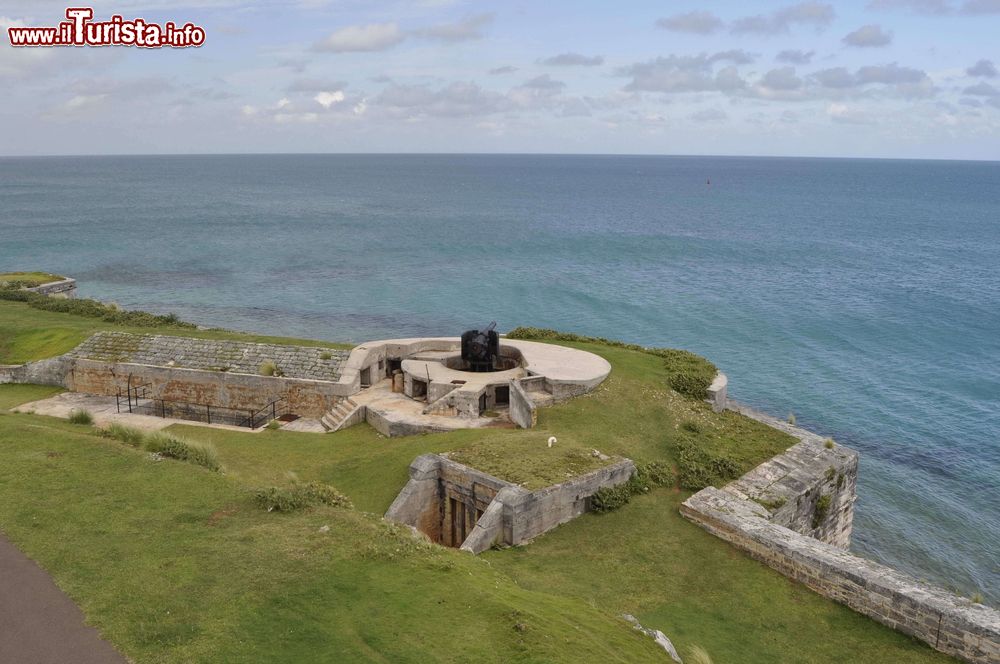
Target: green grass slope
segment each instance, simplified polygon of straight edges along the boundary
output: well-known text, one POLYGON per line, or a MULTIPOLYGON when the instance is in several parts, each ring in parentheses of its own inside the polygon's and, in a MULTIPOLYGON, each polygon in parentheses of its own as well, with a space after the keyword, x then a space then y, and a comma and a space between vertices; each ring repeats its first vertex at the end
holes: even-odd
MULTIPOLYGON (((404 529, 384 524, 380 517, 406 481, 408 464, 420 453, 443 452, 489 461, 491 472, 530 485, 559 477, 592 451, 673 465, 681 478, 698 475, 699 466, 721 458, 733 473, 743 472, 795 442, 789 436, 732 413, 719 414, 666 386, 678 369, 672 358, 590 340, 557 341, 603 355, 614 366, 610 378, 591 394, 542 411, 534 430, 488 429, 386 439, 364 424, 330 436, 274 431, 251 433, 176 424, 168 433, 216 449, 224 475, 170 459, 156 460, 144 451, 100 436, 93 428, 35 415, 0 414, 0 529, 47 570, 82 607, 89 622, 137 662, 295 661, 454 662, 665 662, 663 653, 618 617, 624 611, 671 636, 683 655, 696 645, 706 648, 717 664, 729 662, 946 662, 949 658, 794 584, 681 518, 676 508, 691 493, 676 486, 654 489, 612 513, 586 515, 523 546, 474 556, 416 541, 404 529), (349 497, 356 509, 317 506, 291 514, 264 513, 251 499, 254 487, 290 484, 294 479, 332 484, 349 497), (560 440, 550 452, 545 443, 552 434, 560 440)), ((104 322, 0 301, 0 340, 11 330, 22 343, 54 328, 85 335, 104 322)), ((53 394, 50 387, 0 385, 0 409, 53 394)))

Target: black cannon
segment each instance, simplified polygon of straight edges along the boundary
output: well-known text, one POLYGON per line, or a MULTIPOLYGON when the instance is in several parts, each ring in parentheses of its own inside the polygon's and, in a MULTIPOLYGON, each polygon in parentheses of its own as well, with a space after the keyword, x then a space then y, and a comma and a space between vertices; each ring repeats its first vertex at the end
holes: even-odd
POLYGON ((469 330, 461 335, 461 358, 467 365, 469 371, 478 372, 488 372, 496 370, 496 360, 499 356, 499 334, 495 331, 496 323, 494 320, 485 330, 469 330))

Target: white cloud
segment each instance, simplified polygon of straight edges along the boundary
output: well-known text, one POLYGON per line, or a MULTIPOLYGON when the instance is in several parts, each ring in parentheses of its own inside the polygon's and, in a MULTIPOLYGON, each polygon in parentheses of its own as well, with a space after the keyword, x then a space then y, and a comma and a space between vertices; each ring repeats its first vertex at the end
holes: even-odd
POLYGON ((314 98, 315 101, 322 106, 327 109, 334 105, 344 101, 345 97, 344 91, 338 90, 334 91, 320 91, 314 98))
POLYGON ((827 116, 834 122, 848 124, 871 124, 872 120, 871 116, 856 108, 840 103, 832 103, 827 108, 827 116))
POLYGON ((368 52, 384 50, 392 47, 402 42, 405 38, 405 34, 401 31, 396 23, 374 23, 366 25, 349 26, 335 31, 328 37, 314 46, 315 50, 339 53, 346 52, 368 52))

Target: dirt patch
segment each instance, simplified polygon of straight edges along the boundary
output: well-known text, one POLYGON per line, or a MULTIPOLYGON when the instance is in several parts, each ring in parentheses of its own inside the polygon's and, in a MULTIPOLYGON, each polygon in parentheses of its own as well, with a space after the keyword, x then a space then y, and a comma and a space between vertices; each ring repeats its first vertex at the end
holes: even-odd
POLYGON ((210 515, 206 521, 206 525, 211 526, 217 526, 224 519, 233 516, 238 512, 238 508, 235 506, 227 506, 227 507, 217 510, 210 514, 210 515))
POLYGON ((62 456, 62 452, 48 451, 50 452, 46 452, 46 457, 51 458, 58 458, 62 456))

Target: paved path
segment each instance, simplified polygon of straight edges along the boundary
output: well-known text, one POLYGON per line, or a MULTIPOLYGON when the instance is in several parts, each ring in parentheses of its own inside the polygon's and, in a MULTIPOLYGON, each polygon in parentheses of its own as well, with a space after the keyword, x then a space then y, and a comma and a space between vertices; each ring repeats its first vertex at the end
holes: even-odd
POLYGON ((83 614, 71 599, 57 587, 49 575, 18 549, 0 532, 0 662, 26 664, 125 664, 127 660, 121 655, 92 628, 85 625, 83 614))

